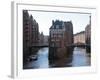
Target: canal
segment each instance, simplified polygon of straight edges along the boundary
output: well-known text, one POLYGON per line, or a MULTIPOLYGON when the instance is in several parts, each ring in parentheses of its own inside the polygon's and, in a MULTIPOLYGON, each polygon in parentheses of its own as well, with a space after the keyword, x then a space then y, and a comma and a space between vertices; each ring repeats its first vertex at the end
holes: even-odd
MULTIPOLYGON (((66 64, 61 67, 70 67, 68 66, 73 67, 86 66, 90 66, 91 64, 90 60, 91 61, 89 54, 87 53, 86 52, 85 48, 81 48, 75 47, 73 53, 72 57, 69 59, 65 59, 64 62, 64 64, 66 64)), ((38 59, 33 61, 29 61, 28 63, 24 65, 24 69, 30 69, 45 68, 49 68, 57 66, 56 63, 62 64, 63 62, 64 61, 55 61, 57 62, 53 64, 56 66, 51 66, 48 59, 48 47, 44 48, 39 49, 38 53, 37 51, 38 59)), ((58 67, 60 67, 59 65, 58 67)))

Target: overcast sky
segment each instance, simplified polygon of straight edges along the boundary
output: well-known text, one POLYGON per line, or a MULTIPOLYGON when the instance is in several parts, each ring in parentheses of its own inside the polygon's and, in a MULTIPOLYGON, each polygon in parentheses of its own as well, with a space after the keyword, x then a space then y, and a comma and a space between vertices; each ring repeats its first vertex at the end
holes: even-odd
POLYGON ((52 24, 52 20, 56 20, 59 19, 57 20, 68 21, 72 21, 73 25, 73 30, 74 34, 81 31, 85 30, 86 25, 89 24, 89 18, 90 14, 86 14, 80 13, 82 14, 78 13, 69 13, 65 12, 67 13, 52 12, 48 12, 34 11, 28 11, 30 15, 34 16, 33 17, 39 25, 39 32, 43 32, 45 36, 46 35, 49 35, 49 29, 52 24))

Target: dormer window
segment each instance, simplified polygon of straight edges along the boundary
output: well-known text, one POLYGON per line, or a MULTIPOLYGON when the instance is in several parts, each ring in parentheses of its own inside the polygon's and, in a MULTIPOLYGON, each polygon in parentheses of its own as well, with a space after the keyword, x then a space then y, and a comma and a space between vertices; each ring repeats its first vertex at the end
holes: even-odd
POLYGON ((56 29, 59 29, 59 25, 56 25, 56 29))

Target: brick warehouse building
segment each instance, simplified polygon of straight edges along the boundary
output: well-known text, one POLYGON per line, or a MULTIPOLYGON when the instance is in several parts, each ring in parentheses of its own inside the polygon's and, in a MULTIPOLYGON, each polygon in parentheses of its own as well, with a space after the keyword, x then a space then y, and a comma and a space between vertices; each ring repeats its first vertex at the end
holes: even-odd
POLYGON ((32 45, 36 45, 34 44, 38 43, 38 38, 39 40, 38 35, 39 31, 38 28, 38 24, 35 19, 34 20, 32 15, 29 15, 28 11, 27 10, 23 10, 23 61, 25 62, 27 58, 31 53, 32 52, 31 49, 32 45))
POLYGON ((88 25, 86 26, 85 31, 85 41, 87 45, 86 50, 86 51, 90 53, 91 51, 91 17, 90 15, 90 20, 88 25))
POLYGON ((71 53, 68 51, 70 48, 70 46, 73 42, 73 26, 71 21, 66 22, 58 20, 54 21, 52 21, 52 25, 49 30, 49 35, 50 33, 49 38, 49 59, 56 58, 60 58, 65 57, 69 54, 67 53, 71 53))

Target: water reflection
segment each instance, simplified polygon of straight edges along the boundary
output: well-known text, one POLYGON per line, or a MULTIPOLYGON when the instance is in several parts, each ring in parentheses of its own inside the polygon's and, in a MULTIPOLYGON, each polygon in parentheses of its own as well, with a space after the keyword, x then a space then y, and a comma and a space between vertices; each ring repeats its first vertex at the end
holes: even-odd
MULTIPOLYGON (((90 66, 91 62, 90 60, 90 56, 89 55, 91 54, 87 54, 85 48, 77 48, 79 47, 74 48, 73 52, 74 53, 68 56, 64 54, 64 57, 63 54, 62 56, 63 52, 59 52, 60 57, 58 59, 57 56, 54 60, 53 57, 57 54, 59 53, 53 54, 53 55, 52 59, 49 58, 50 54, 49 56, 49 49, 47 46, 46 48, 42 48, 38 50, 37 55, 38 55, 38 59, 36 60, 31 61, 27 62, 24 66, 24 69, 28 69, 41 68, 47 68, 62 67, 69 67, 84 66, 90 66)), ((52 49, 51 52, 53 52, 52 49)))
POLYGON ((76 48, 78 47, 74 48, 73 55, 72 66, 89 66, 90 64, 90 58, 88 53, 85 52, 87 51, 83 48, 76 48))
POLYGON ((48 48, 41 48, 43 49, 39 49, 38 53, 37 51, 38 59, 34 61, 35 60, 28 62, 26 63, 28 64, 24 65, 24 69, 28 69, 37 68, 48 68, 49 67, 48 56, 48 48))

